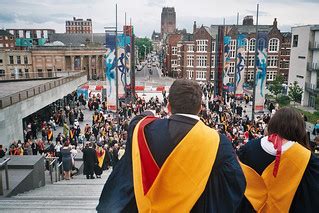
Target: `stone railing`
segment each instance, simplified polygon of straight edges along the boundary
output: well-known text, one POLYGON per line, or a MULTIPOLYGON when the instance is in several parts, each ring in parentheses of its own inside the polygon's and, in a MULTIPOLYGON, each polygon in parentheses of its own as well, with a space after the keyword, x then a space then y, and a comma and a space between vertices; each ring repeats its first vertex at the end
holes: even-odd
POLYGON ((7 107, 19 102, 40 94, 44 92, 69 82, 86 75, 86 74, 86 71, 78 72, 75 73, 71 72, 63 74, 63 77, 52 79, 52 81, 44 83, 43 84, 32 87, 25 90, 20 91, 0 98, 0 109, 7 107))

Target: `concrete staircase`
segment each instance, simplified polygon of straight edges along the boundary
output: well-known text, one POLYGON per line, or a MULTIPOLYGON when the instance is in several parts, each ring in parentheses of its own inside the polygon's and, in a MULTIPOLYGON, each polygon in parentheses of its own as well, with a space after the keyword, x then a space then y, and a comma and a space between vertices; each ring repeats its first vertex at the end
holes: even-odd
POLYGON ((48 184, 45 186, 10 198, 0 199, 0 212, 20 213, 29 212, 39 212, 43 213, 48 212, 75 212, 79 213, 84 212, 96 212, 95 209, 98 203, 99 198, 105 182, 112 170, 104 171, 101 179, 88 179, 83 175, 74 176, 74 179, 61 181, 53 184, 48 184))

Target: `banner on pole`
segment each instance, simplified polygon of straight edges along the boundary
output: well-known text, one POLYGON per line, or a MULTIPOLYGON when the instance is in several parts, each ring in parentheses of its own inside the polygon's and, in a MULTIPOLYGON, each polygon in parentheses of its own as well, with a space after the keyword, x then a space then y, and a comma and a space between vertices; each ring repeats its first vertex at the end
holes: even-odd
POLYGON ((116 38, 115 34, 106 34, 106 52, 104 55, 105 70, 106 80, 106 93, 107 105, 107 109, 112 111, 116 111, 116 85, 115 81, 116 75, 116 66, 117 60, 115 57, 116 42, 116 38))
POLYGON ((267 72, 267 59, 268 39, 268 33, 266 32, 259 32, 258 34, 258 38, 257 49, 258 53, 256 63, 257 69, 255 83, 256 90, 255 105, 255 110, 256 112, 265 110, 264 109, 265 95, 266 84, 267 72))
POLYGON ((246 53, 247 39, 245 34, 239 34, 237 37, 237 64, 235 73, 236 75, 236 86, 237 84, 236 91, 236 97, 242 97, 244 93, 244 89, 243 86, 245 81, 246 61, 246 53))
POLYGON ((229 74, 230 68, 230 60, 231 62, 230 55, 230 51, 231 37, 229 36, 224 36, 224 64, 223 81, 223 85, 228 85, 226 84, 230 83, 230 72, 229 74))

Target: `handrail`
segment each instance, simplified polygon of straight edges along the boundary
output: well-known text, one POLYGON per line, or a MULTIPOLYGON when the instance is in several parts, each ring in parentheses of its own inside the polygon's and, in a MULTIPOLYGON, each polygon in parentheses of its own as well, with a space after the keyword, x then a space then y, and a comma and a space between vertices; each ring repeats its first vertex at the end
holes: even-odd
POLYGON ((78 72, 70 72, 67 76, 55 79, 52 79, 52 81, 45 83, 26 89, 0 98, 0 109, 1 109, 16 103, 34 96, 59 86, 77 78, 81 77, 86 75, 86 71, 82 71, 78 72))
MULTIPOLYGON (((9 190, 9 183, 8 168, 8 162, 12 159, 8 158, 6 159, 2 162, 0 164, 0 168, 4 167, 5 169, 6 187, 6 189, 9 190)), ((0 171, 0 195, 3 195, 4 194, 3 190, 2 186, 3 188, 2 181, 2 175, 0 171)))

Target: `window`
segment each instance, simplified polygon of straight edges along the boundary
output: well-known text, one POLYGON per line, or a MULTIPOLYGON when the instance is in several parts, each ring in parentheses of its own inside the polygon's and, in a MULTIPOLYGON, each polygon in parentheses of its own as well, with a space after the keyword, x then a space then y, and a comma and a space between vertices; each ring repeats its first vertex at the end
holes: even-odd
POLYGON ((172 48, 172 55, 176 55, 177 53, 177 48, 178 47, 174 46, 172 48))
POLYGON ((299 59, 305 59, 307 57, 303 56, 298 56, 299 59))
POLYGON ((9 56, 9 62, 10 64, 14 64, 14 60, 13 56, 9 56))
POLYGON ((0 40, 4 39, 2 38, 4 37, 0 36, 0 40))
POLYGON ((8 40, 8 38, 9 37, 5 36, 5 40, 8 40))
POLYGON ((298 35, 293 35, 293 47, 297 47, 298 45, 298 35))
POLYGON ((267 71, 267 81, 271 81, 275 80, 277 72, 278 71, 267 71))
POLYGON ((266 47, 266 43, 265 39, 262 38, 258 40, 258 47, 256 47, 260 50, 262 50, 266 47))
POLYGON ((213 82, 214 78, 214 71, 211 71, 210 74, 210 78, 213 82))
POLYGON ((215 42, 212 42, 212 52, 215 52, 215 42))
POLYGON ((211 67, 215 67, 215 55, 212 55, 211 58, 211 67))
POLYGON ((235 72, 235 62, 230 62, 229 70, 229 74, 234 74, 235 72))
POLYGON ((187 52, 194 52, 194 45, 187 45, 187 49, 188 47, 187 52))
POLYGON ((255 71, 251 70, 247 72, 247 80, 249 81, 253 80, 254 76, 254 72, 255 71))
POLYGON ((176 67, 177 65, 177 60, 172 59, 171 62, 172 68, 173 66, 176 67))
POLYGON ((4 63, 3 62, 3 59, 0 59, 0 64, 4 63))
POLYGON ((230 43, 230 58, 235 58, 236 48, 236 40, 234 39, 232 39, 230 43))
POLYGON ((5 70, 0 69, 0 76, 5 76, 5 70))
POLYGON ((24 64, 28 64, 28 57, 26 56, 24 56, 24 64))
POLYGON ((189 67, 193 67, 194 65, 194 56, 192 55, 188 55, 187 58, 187 66, 189 67))
POLYGON ((207 56, 197 56, 197 66, 200 67, 207 67, 207 56))
POLYGON ((254 67, 255 60, 255 56, 249 56, 248 61, 248 67, 254 67))
POLYGON ((248 51, 249 47, 248 39, 245 38, 244 40, 245 46, 245 51, 248 51))
POLYGON ((206 80, 206 71, 196 71, 196 80, 206 80))
POLYGON ((197 51, 200 52, 206 52, 207 50, 207 48, 208 40, 199 40, 195 41, 197 42, 197 51))
POLYGON ((193 77, 194 71, 192 70, 188 70, 186 71, 187 73, 187 79, 193 79, 193 77))
POLYGON ((271 67, 277 67, 278 65, 278 57, 276 56, 269 56, 268 59, 268 66, 271 67))
POLYGON ((256 39, 252 38, 254 39, 250 39, 249 44, 249 52, 254 52, 255 50, 255 43, 256 39))
POLYGON ((275 38, 271 39, 269 41, 269 52, 278 52, 279 48, 279 39, 275 38))
POLYGON ((17 56, 17 64, 21 64, 21 56, 17 56))

